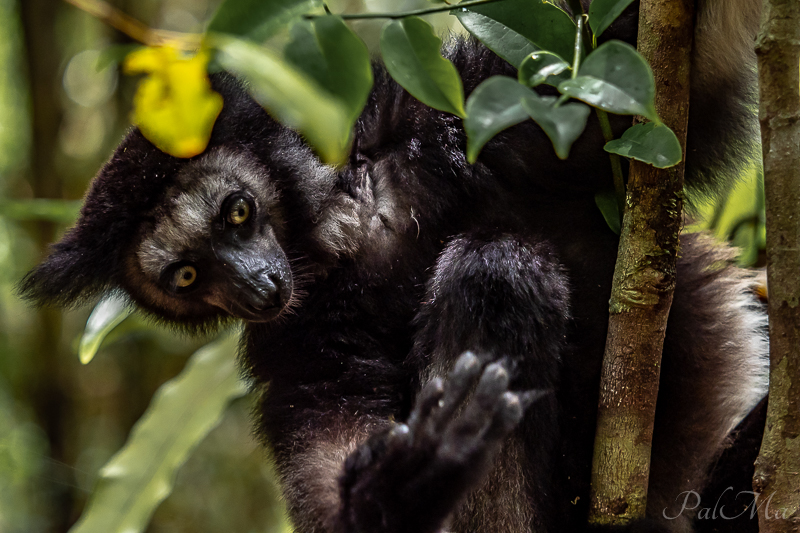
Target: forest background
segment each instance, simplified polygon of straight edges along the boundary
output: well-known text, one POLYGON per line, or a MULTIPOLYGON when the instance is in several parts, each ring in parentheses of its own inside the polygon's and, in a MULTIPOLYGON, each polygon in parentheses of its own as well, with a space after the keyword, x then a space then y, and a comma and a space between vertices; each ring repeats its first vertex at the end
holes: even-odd
MULTIPOLYGON (((210 339, 185 339, 134 316, 112 332, 89 365, 81 365, 76 353, 91 306, 70 311, 32 309, 14 294, 14 285, 46 252, 47 246, 73 222, 90 179, 129 128, 130 104, 137 79, 122 75, 114 63, 106 60, 117 46, 131 42, 101 22, 59 0, 0 0, 0 533, 66 532, 80 516, 102 466, 123 445, 133 424, 141 417, 159 386, 179 373, 190 355, 210 339)), ((286 529, 275 481, 263 451, 251 434, 249 415, 253 399, 245 397, 231 403, 221 421, 179 471, 174 491, 155 513, 147 532, 276 532, 286 529)), ((717 203, 703 205, 694 216, 694 225, 710 228, 718 238, 730 240, 742 248, 741 264, 763 266, 763 190, 755 167, 738 186, 717 203)), ((151 27, 184 32, 200 32, 220 0, 117 0, 111 4, 151 27)), ((333 12, 402 11, 430 5, 424 0, 332 0, 327 3, 333 12)), ((382 21, 358 21, 351 26, 374 50, 382 21)), ((440 34, 461 31, 454 17, 444 14, 427 17, 440 34)), ((285 35, 275 37, 278 48, 285 35)))

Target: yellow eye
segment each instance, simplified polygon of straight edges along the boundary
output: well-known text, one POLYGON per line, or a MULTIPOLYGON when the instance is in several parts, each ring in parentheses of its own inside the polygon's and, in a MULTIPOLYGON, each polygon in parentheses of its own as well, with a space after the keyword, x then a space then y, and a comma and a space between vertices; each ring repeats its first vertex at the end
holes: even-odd
POLYGON ((175 282, 176 286, 180 288, 184 288, 189 286, 194 283, 197 277, 197 271, 193 266, 189 265, 185 265, 177 270, 175 274, 175 282))
POLYGON ((237 225, 243 224, 250 216, 250 207, 247 201, 243 198, 239 198, 233 202, 228 212, 227 219, 230 223, 237 225))

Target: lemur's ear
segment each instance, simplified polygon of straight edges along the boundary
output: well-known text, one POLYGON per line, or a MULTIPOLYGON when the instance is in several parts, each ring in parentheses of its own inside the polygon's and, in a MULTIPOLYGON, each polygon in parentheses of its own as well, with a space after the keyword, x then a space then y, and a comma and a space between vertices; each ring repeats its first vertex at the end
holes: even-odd
POLYGON ((135 129, 124 140, 93 182, 76 225, 67 232, 60 242, 53 245, 49 257, 26 275, 17 288, 20 295, 40 305, 53 304, 67 307, 79 304, 110 288, 117 287, 123 270, 124 257, 148 214, 164 193, 177 169, 183 162, 158 150, 135 129))
POLYGON ((58 243, 53 246, 49 257, 26 275, 17 288, 20 295, 38 305, 54 305, 69 307, 80 304, 92 298, 110 286, 112 282, 112 274, 116 269, 111 257, 99 250, 93 250, 80 243, 79 231, 75 227, 58 243))

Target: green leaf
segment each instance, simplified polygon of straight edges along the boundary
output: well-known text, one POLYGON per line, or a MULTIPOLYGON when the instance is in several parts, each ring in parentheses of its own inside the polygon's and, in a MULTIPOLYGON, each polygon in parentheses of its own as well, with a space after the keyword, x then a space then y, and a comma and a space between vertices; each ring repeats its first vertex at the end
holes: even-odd
POLYGON ((372 71, 368 49, 361 39, 351 31, 340 17, 326 16, 308 20, 299 21, 292 27, 290 40, 284 50, 284 55, 289 62, 313 79, 323 88, 342 101, 349 111, 352 123, 358 118, 365 104, 373 82, 372 71))
POLYGON ((95 307, 89 317, 79 344, 78 355, 82 364, 87 364, 92 360, 106 336, 132 313, 132 309, 127 298, 115 293, 110 293, 102 298, 95 307))
POLYGON ((515 67, 519 68, 523 61, 533 53, 541 49, 523 36, 504 25, 482 14, 464 10, 455 14, 461 23, 472 35, 483 43, 488 48, 515 67))
MULTIPOLYGON (((541 50, 547 50, 555 53, 563 59, 571 59, 574 53, 575 23, 565 12, 551 4, 545 3, 540 0, 506 0, 467 8, 457 8, 453 11, 467 30, 478 38, 493 50, 501 45, 506 38, 502 28, 482 27, 485 23, 483 19, 463 16, 467 12, 477 13, 497 22, 528 40, 541 50)), ((521 63, 512 62, 516 67, 521 63)))
POLYGON ((351 113, 339 99, 332 96, 309 77, 265 48, 234 38, 220 39, 218 61, 227 70, 249 81, 248 92, 280 122, 299 131, 319 154, 322 160, 329 164, 340 164, 347 156, 352 122, 351 113))
POLYGON ((30 199, 26 200, 12 200, 0 201, 0 216, 13 220, 22 221, 35 221, 39 220, 67 224, 73 223, 77 218, 83 201, 75 201, 48 199, 30 199))
POLYGON ((283 27, 292 19, 309 12, 323 4, 320 0, 224 0, 212 18, 207 29, 208 32, 223 33, 240 36, 257 41, 262 41, 271 36, 283 27))
POLYGON ((418 17, 408 17, 403 19, 389 21, 383 28, 380 38, 380 48, 387 70, 394 79, 413 96, 432 108, 451 113, 463 118, 465 114, 463 89, 460 77, 454 65, 448 60, 441 56, 441 40, 434 34, 432 26, 418 17))
POLYGON ((511 78, 503 76, 493 76, 482 82, 471 94, 466 104, 467 116, 464 122, 464 127, 468 137, 467 148, 467 155, 469 163, 474 163, 482 147, 499 132, 509 127, 529 119, 528 113, 522 106, 522 100, 532 91, 511 78))
POLYGON ((100 471, 97 483, 81 518, 69 533, 134 533, 144 531, 155 509, 171 492, 177 471, 204 437, 218 424, 226 407, 232 400, 245 394, 247 389, 240 379, 236 364, 237 336, 231 335, 204 347, 193 355, 180 375, 164 384, 155 395, 148 409, 133 428, 126 444, 100 471))
POLYGON ((642 115, 654 121, 659 121, 654 105, 655 83, 652 72, 643 57, 631 45, 618 41, 610 41, 595 49, 582 63, 576 78, 561 83, 558 88, 562 93, 612 113, 642 115))
POLYGON ((682 153, 680 143, 673 131, 668 127, 662 124, 659 125, 652 123, 641 123, 633 126, 625 131, 620 139, 613 140, 606 144, 604 149, 608 152, 639 160, 659 168, 667 168, 678 164, 682 159, 682 153))
POLYGON ((580 136, 584 129, 591 110, 588 106, 577 103, 570 103, 556 107, 557 97, 542 97, 530 90, 528 95, 522 101, 522 106, 533 120, 541 127, 551 140, 557 155, 561 159, 567 159, 572 143, 580 136))
POLYGON ((616 234, 619 235, 621 231, 620 209, 614 189, 597 193, 595 196, 595 202, 610 229, 616 234))
POLYGON ((590 5, 589 10, 589 24, 595 37, 599 37, 634 0, 593 0, 590 5))
POLYGON ((547 52, 540 52, 532 54, 525 59, 519 67, 518 78, 519 82, 529 87, 534 87, 544 83, 556 86, 570 76, 563 76, 570 69, 570 65, 555 55, 547 52), (549 82, 548 77, 552 77, 549 82))

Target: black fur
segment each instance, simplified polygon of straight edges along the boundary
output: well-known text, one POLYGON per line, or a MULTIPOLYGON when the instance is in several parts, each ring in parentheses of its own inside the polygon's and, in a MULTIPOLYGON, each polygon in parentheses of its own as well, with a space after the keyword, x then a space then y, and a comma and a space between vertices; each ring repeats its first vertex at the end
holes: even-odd
MULTIPOLYGON (((180 173, 228 153, 257 167, 262 185, 276 188, 281 207, 270 218, 280 248, 289 257, 297 286, 291 309, 272 322, 247 324, 243 363, 257 384, 269 384, 262 396, 258 431, 273 452, 292 521, 303 532, 376 531, 585 531, 598 382, 608 317, 607 305, 618 242, 594 204, 595 193, 610 186, 610 169, 596 121, 591 121, 566 162, 557 159, 546 136, 531 122, 507 130, 485 146, 476 166, 466 163, 464 133, 458 118, 429 109, 413 99, 376 66, 375 88, 356 127, 351 161, 340 170, 323 169, 297 134, 278 126, 228 77, 213 80, 226 101, 207 151, 193 160, 179 160, 160 153, 136 131, 129 135, 93 184, 78 224, 54 249, 52 255, 23 281, 22 292, 37 301, 70 304, 117 286, 157 317, 190 326, 215 323, 222 313, 165 309, 138 281, 137 248, 159 218, 174 216, 164 195, 180 173), (551 391, 528 410, 515 430, 527 393, 511 394, 507 389, 551 391), (468 361, 447 377, 464 350, 477 352, 478 368, 468 361)), ((730 265, 731 254, 696 236, 683 236, 676 291, 666 340, 655 436, 648 523, 634 524, 632 531, 688 531, 692 517, 661 518, 681 491, 702 488, 707 470, 721 450, 728 433, 764 392, 764 371, 763 313, 749 302, 747 275, 730 265)), ((491 74, 515 75, 511 67, 473 42, 455 42, 446 51, 462 75, 467 94, 491 74)), ((690 153, 686 165, 690 185, 706 187, 708 164, 690 153)), ((737 89, 731 88, 719 101, 736 102, 733 109, 721 109, 720 122, 743 125, 737 89)), ((631 40, 623 20, 615 30, 631 40)), ((720 140, 709 133, 697 142, 720 140)))

